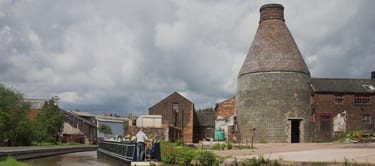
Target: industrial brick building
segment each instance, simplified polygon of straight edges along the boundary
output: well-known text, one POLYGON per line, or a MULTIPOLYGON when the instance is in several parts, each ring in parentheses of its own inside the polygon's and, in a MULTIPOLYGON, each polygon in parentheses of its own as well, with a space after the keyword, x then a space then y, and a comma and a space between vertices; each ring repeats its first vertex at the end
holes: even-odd
POLYGON ((255 138, 256 142, 263 140, 270 142, 311 142, 310 104, 311 88, 309 85, 310 73, 298 48, 284 21, 283 6, 278 4, 268 4, 260 7, 260 22, 256 34, 243 64, 239 73, 235 107, 241 134, 241 140, 248 141, 245 139, 255 131, 257 136, 255 138))
POLYGON ((250 136, 255 135, 254 141, 281 142, 292 143, 330 140, 338 133, 357 131, 368 132, 374 130, 375 103, 375 72, 371 72, 371 79, 345 79, 323 78, 310 78, 310 72, 291 34, 286 26, 283 12, 284 8, 281 4, 268 4, 260 7, 260 20, 258 29, 242 67, 239 73, 237 90, 235 100, 235 113, 238 119, 240 133, 242 142, 247 141, 250 136))
POLYGON ((162 115, 162 126, 166 131, 168 136, 164 139, 174 142, 179 139, 183 139, 184 143, 193 143, 193 135, 194 115, 195 111, 194 104, 189 100, 184 97, 178 93, 174 92, 150 108, 149 109, 149 115, 162 115))
POLYGON ((375 72, 372 72, 372 79, 343 79, 321 78, 311 78, 311 84, 314 92, 312 96, 312 119, 314 136, 313 137, 313 141, 319 142, 329 140, 336 134, 355 131, 370 132, 374 129, 375 105, 375 72))
POLYGON ((229 141, 233 141, 236 142, 240 141, 239 132, 239 130, 237 124, 237 118, 235 115, 235 98, 234 96, 230 98, 216 104, 215 107, 215 129, 218 130, 224 130, 224 138, 229 141))

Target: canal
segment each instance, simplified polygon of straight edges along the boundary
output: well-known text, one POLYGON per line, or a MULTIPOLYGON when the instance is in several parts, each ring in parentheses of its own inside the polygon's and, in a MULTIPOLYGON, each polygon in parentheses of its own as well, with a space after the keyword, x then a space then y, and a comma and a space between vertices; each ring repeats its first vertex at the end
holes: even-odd
POLYGON ((34 166, 115 166, 126 165, 126 164, 121 162, 106 158, 98 157, 96 151, 88 151, 86 152, 81 152, 59 155, 47 157, 46 157, 27 160, 24 161, 31 164, 34 166))

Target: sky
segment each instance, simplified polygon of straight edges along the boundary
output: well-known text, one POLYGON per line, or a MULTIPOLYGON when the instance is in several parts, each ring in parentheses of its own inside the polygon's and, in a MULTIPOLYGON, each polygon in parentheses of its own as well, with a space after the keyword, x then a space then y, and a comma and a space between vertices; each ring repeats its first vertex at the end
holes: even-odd
POLYGON ((281 3, 284 7, 285 21, 295 40, 309 68, 312 77, 327 78, 360 78, 369 79, 371 72, 375 70, 375 0, 321 0, 309 1, 305 0, 271 1, 233 0, 228 1, 220 0, 139 0, 133 1, 121 0, 0 0, 0 83, 24 94, 25 98, 47 99, 58 95, 60 107, 70 110, 77 109, 94 114, 107 113, 115 113, 126 116, 131 113, 135 115, 147 114, 149 108, 174 92, 178 92, 194 103, 196 109, 212 107, 217 103, 235 95, 238 74, 256 32, 259 21, 259 8, 266 3, 281 3))

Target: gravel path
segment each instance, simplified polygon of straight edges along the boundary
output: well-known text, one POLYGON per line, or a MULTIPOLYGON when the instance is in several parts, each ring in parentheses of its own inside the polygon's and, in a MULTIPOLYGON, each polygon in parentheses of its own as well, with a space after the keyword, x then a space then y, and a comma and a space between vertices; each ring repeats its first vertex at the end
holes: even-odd
POLYGON ((314 162, 337 163, 342 163, 346 160, 353 163, 358 163, 375 164, 375 143, 348 144, 330 143, 301 143, 299 144, 269 143, 267 144, 255 144, 253 149, 224 150, 212 151, 216 154, 221 156, 225 158, 225 163, 231 163, 235 157, 237 161, 239 161, 250 158, 257 157, 262 155, 266 158, 285 161, 290 162, 314 162))

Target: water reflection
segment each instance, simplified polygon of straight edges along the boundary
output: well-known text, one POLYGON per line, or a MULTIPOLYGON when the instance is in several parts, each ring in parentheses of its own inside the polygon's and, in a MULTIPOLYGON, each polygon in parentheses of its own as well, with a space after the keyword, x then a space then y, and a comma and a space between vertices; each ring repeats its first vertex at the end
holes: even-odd
POLYGON ((30 163, 34 166, 117 166, 124 165, 124 163, 122 162, 109 159, 100 157, 97 157, 96 151, 90 151, 88 152, 82 152, 66 154, 48 157, 33 159, 25 161, 26 162, 30 163))

